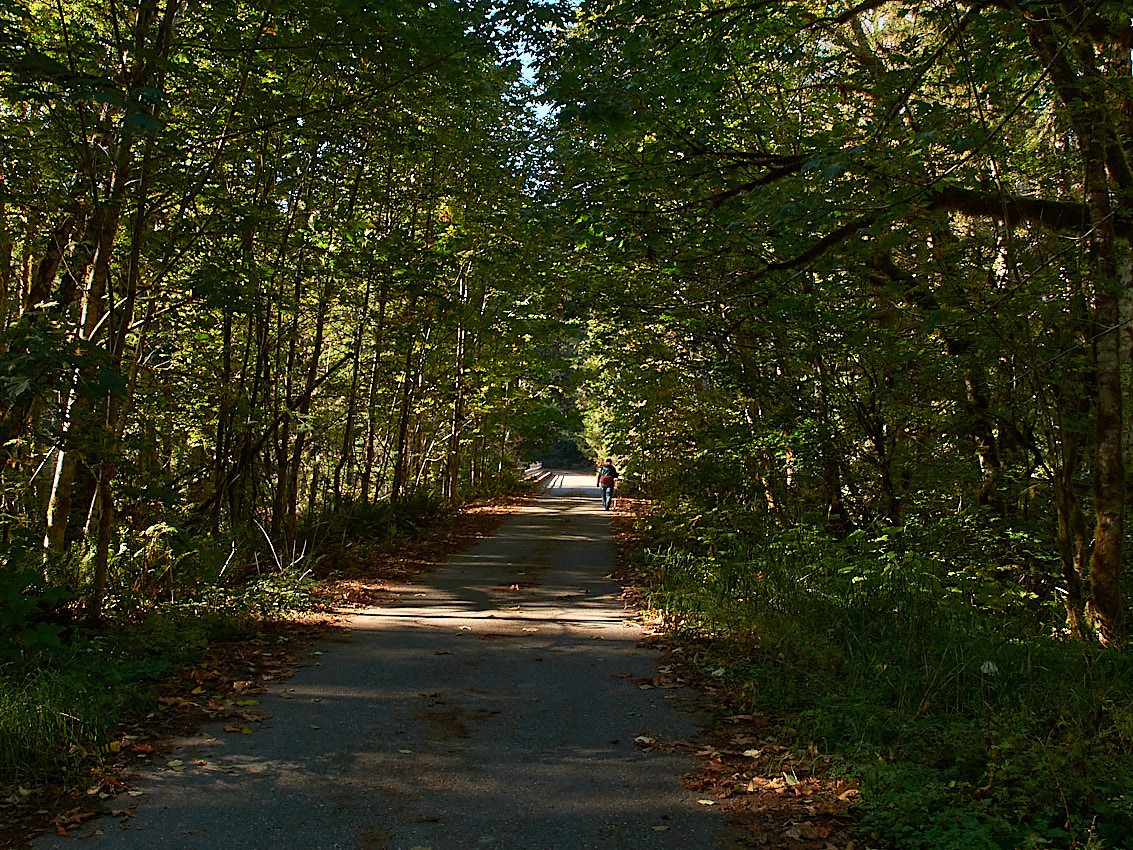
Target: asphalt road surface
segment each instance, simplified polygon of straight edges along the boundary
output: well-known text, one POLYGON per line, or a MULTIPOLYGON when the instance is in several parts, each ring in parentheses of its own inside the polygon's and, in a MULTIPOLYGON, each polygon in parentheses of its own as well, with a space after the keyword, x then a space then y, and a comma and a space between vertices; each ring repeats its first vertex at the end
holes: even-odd
POLYGON ((689 693, 679 689, 644 689, 633 680, 656 675, 657 653, 640 645, 642 632, 623 608, 619 587, 607 577, 615 565, 610 526, 591 476, 555 474, 542 497, 505 522, 495 534, 440 567, 420 584, 404 587, 398 603, 355 615, 349 636, 322 644, 317 661, 258 699, 267 721, 251 724, 252 734, 224 734, 221 723, 209 724, 132 783, 141 796, 120 795, 110 808, 136 803, 136 817, 104 817, 89 822, 68 837, 43 836, 34 848, 388 848, 392 850, 581 850, 615 848, 711 850, 734 847, 720 813, 681 786, 681 776, 695 765, 682 747, 671 753, 644 747, 634 739, 687 740, 696 733, 694 719, 676 707, 689 693))

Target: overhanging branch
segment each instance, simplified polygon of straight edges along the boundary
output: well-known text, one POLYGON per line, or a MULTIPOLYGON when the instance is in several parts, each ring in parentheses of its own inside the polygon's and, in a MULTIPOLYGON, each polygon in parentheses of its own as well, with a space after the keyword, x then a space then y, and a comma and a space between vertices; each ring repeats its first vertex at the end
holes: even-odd
POLYGON ((1048 200, 1024 196, 985 192, 957 187, 933 189, 929 194, 929 208, 933 210, 954 212, 977 218, 990 218, 1005 221, 1008 225, 1033 224, 1052 231, 1082 234, 1088 232, 1092 226, 1089 210, 1081 203, 1048 200))

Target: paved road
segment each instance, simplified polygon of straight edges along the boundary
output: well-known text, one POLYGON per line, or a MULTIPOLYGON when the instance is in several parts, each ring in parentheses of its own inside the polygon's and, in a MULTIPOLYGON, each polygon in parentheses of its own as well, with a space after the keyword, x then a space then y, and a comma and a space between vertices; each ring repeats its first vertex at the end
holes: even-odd
POLYGON ((35 848, 381 848, 391 850, 581 850, 613 848, 708 850, 731 847, 722 817, 681 787, 680 776, 694 766, 687 755, 642 749, 635 736, 684 741, 696 733, 692 719, 674 708, 685 690, 642 690, 633 679, 656 675, 656 653, 640 646, 641 630, 626 617, 616 584, 607 578, 615 562, 608 521, 589 476, 555 475, 544 496, 508 520, 497 532, 403 593, 398 604, 357 614, 347 638, 326 643, 317 665, 303 668, 256 707, 271 716, 249 735, 225 734, 219 724, 208 725, 173 754, 180 768, 148 772, 134 784, 145 796, 118 798, 113 807, 138 802, 136 818, 100 818, 68 838, 42 837, 35 848))

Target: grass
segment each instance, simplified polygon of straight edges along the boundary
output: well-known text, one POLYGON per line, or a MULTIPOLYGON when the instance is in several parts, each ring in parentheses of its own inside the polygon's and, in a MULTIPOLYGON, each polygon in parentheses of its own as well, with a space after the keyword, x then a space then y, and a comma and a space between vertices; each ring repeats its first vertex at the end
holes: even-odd
MULTIPOLYGON (((647 553, 644 564, 652 578, 651 601, 674 633, 707 638, 702 663, 718 671, 747 711, 779 714, 804 748, 812 742, 839 759, 840 769, 863 781, 862 827, 875 846, 920 850, 1039 847, 1133 847, 1133 662, 1128 655, 1062 639, 1058 608, 986 564, 989 553, 1014 564, 1018 558, 978 546, 980 539, 1005 539, 1001 529, 969 530, 948 558, 950 542, 962 539, 950 526, 882 530, 839 541, 812 529, 737 531, 738 523, 712 525, 699 515, 694 529, 647 553)), ((678 515, 652 517, 655 539, 682 526, 678 515)))
POLYGON ((82 783, 105 754, 111 732, 129 725, 155 710, 154 696, 158 682, 174 668, 197 661, 213 641, 238 633, 239 625, 225 617, 201 617, 191 610, 153 612, 141 622, 99 631, 74 629, 58 647, 20 654, 0 667, 0 788, 55 788, 62 791, 82 783))

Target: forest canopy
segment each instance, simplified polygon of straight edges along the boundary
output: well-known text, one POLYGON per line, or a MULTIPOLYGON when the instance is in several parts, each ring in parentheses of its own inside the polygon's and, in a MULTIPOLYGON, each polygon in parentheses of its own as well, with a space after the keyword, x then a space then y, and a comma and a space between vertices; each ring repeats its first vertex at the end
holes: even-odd
MULTIPOLYGON (((557 423, 555 360, 539 350, 560 324, 538 254, 541 223, 527 211, 532 161, 517 45, 505 34, 524 25, 521 9, 474 3, 204 4, 146 1, 135 4, 4 4, 1 127, 5 163, 0 201, 0 320, 3 324, 3 503, 11 542, 61 555, 75 547, 91 547, 94 571, 79 580, 95 617, 103 599, 109 555, 163 523, 216 536, 268 537, 289 563, 304 546, 296 534, 300 518, 427 491, 454 502, 494 481, 557 423)), ((147 588, 153 576, 118 577, 147 588)))
POLYGON ((31 677, 85 625, 97 630, 188 601, 207 608, 252 578, 294 587, 316 563, 366 540, 398 541, 433 516, 515 486, 518 469, 538 458, 615 457, 639 503, 640 562, 653 579, 650 598, 671 630, 740 656, 733 692, 778 706, 815 740, 831 741, 871 790, 875 827, 901 847, 1032 846, 1099 835, 1112 846, 1133 828, 1125 523, 1130 472, 1133 365, 1133 25, 1127 1, 579 0, 333 0, 0 1, 0 663, 31 677))

